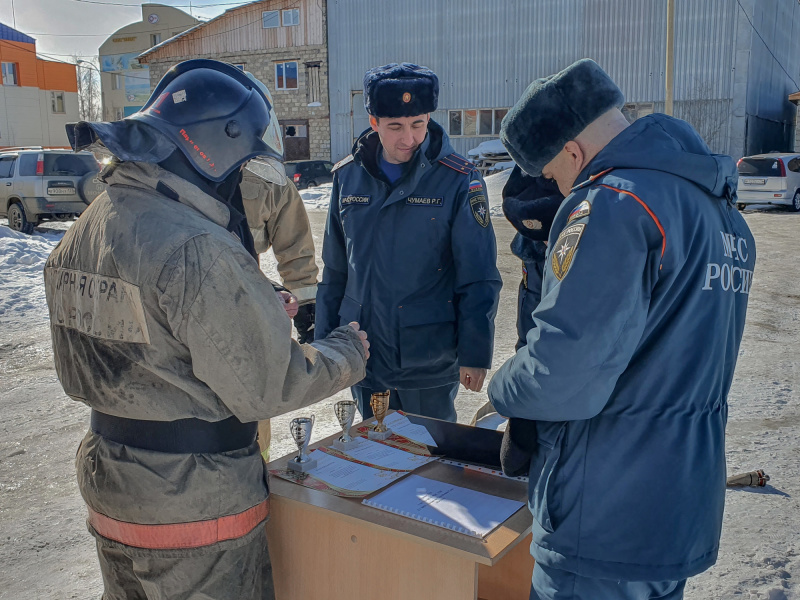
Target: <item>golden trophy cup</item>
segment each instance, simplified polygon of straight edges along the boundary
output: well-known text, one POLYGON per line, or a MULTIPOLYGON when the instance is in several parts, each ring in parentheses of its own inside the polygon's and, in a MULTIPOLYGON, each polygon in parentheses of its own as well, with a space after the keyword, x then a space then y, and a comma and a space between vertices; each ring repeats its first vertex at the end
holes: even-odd
POLYGON ((382 441, 388 439, 393 433, 383 422, 388 412, 390 399, 390 389, 385 392, 375 393, 371 395, 370 404, 377 422, 373 428, 368 431, 368 438, 382 441))

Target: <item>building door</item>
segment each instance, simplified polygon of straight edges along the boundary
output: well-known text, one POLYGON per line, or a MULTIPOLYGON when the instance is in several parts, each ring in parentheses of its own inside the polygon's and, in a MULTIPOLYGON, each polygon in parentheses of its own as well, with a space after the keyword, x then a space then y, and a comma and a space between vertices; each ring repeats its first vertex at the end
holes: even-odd
POLYGON ((351 96, 352 138, 354 143, 360 134, 370 127, 369 116, 364 106, 364 101, 363 92, 359 91, 352 91, 351 96))
POLYGON ((309 135, 308 126, 308 120, 282 120, 280 123, 283 131, 285 154, 285 161, 310 160, 310 155, 309 135))

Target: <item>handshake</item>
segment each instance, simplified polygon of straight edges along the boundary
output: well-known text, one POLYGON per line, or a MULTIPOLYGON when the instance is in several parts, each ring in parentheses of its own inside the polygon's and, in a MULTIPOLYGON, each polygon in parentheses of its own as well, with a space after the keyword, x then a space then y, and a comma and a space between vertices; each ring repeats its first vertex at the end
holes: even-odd
MULTIPOLYGON (((285 290, 276 290, 276 294, 279 300, 282 304, 286 313, 290 318, 294 318, 298 313, 299 308, 297 298, 292 294, 285 290)), ((365 351, 365 358, 368 359, 370 355, 369 350, 370 344, 367 339, 367 333, 360 329, 360 324, 356 322, 352 322, 348 324, 357 334, 365 351)), ((313 338, 305 340, 301 339, 300 342, 303 343, 313 341, 313 338)))

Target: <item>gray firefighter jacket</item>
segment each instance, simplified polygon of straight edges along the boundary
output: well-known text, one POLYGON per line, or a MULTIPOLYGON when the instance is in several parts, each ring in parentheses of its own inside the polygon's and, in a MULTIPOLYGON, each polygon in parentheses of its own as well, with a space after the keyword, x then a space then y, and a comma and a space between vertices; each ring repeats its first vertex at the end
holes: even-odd
MULTIPOLYGON (((230 218, 228 208, 186 181, 151 164, 125 163, 104 172, 108 190, 97 198, 65 235, 48 260, 44 272, 56 368, 63 387, 71 398, 112 416, 159 421, 195 418, 213 422, 235 416, 244 423, 265 419, 314 403, 360 381, 365 373, 364 351, 356 334, 349 326, 337 329, 327 338, 302 347, 290 338, 291 324, 270 283, 236 237, 224 228, 230 218)), ((85 500, 91 509, 119 521, 148 524, 185 523, 240 513, 264 501, 268 494, 265 466, 255 442, 245 449, 217 454, 167 454, 120 445, 88 431, 77 454, 78 483, 85 500)))

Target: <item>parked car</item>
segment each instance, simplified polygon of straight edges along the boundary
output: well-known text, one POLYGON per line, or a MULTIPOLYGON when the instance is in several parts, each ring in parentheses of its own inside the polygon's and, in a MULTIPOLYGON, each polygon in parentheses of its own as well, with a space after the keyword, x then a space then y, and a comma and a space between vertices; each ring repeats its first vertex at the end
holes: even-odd
POLYGON ((293 182, 298 189, 303 189, 317 186, 321 184, 331 182, 333 178, 332 174, 333 164, 326 161, 315 160, 311 161, 305 161, 285 163, 286 174, 293 182))
POLYGON ((9 225, 12 229, 28 234, 32 233, 35 226, 44 221, 77 218, 104 189, 104 185, 97 178, 100 166, 92 153, 88 152, 75 153, 69 150, 55 150, 27 147, 0 150, 0 217, 7 217, 9 225))
POLYGON ((749 204, 767 204, 784 205, 790 210, 796 212, 800 211, 800 154, 792 153, 770 153, 743 157, 737 164, 739 176, 737 207, 741 210, 749 204))

